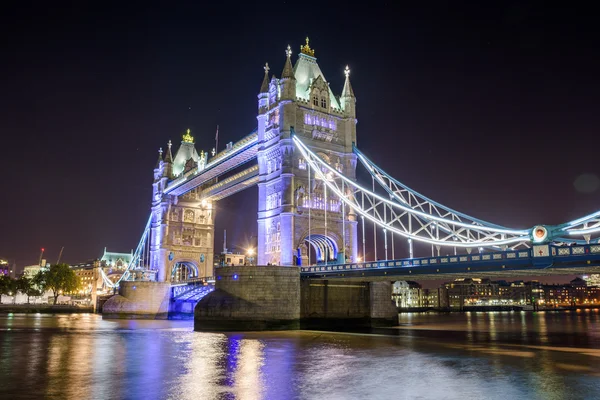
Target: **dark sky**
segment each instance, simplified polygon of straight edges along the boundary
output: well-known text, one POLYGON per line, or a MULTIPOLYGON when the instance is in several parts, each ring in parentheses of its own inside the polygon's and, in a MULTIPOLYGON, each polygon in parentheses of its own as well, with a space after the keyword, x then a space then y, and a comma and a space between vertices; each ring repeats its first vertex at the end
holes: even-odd
MULTIPOLYGON (((178 143, 184 129, 191 128, 199 150, 212 148, 216 125, 220 124, 220 144, 237 140, 256 127, 257 96, 266 60, 279 77, 285 58, 284 50, 289 43, 296 54, 308 34, 320 66, 335 93, 341 93, 344 66, 348 63, 357 100, 358 147, 393 176, 441 203, 480 218, 513 227, 526 228, 538 223, 557 224, 600 209, 598 134, 600 123, 600 57, 593 9, 582 5, 566 8, 533 1, 466 2, 447 1, 418 6, 384 5, 354 8, 347 3, 260 2, 239 8, 234 1, 209 8, 198 2, 171 2, 158 6, 148 2, 97 3, 15 2, 0 13, 2 36, 0 118, 3 164, 1 206, 0 254, 22 265, 35 263, 43 246, 51 263, 64 245, 64 261, 76 262, 98 257, 105 246, 114 251, 128 251, 136 245, 149 211, 152 176, 158 149, 170 139, 178 143)), ((217 239, 225 227, 232 242, 240 244, 257 229, 255 208, 257 191, 253 189, 218 203, 217 239)))

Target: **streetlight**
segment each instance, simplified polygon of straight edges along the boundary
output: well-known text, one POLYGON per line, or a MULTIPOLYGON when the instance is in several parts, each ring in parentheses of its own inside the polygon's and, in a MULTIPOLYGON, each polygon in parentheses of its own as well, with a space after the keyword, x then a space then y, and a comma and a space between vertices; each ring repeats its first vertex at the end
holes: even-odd
POLYGON ((249 265, 253 265, 254 257, 253 258, 254 252, 254 248, 248 248, 247 251, 248 263, 249 265))

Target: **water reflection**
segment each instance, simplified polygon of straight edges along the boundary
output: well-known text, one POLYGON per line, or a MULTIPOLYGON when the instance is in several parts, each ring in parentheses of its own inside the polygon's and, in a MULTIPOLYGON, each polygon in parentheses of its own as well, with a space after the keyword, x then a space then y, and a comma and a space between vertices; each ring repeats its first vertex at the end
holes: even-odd
POLYGON ((193 332, 191 323, 178 321, 106 321, 94 315, 48 316, 22 315, 0 316, 0 398, 117 399, 333 399, 399 398, 474 399, 538 398, 543 399, 581 398, 600 398, 599 372, 600 352, 600 321, 599 312, 566 313, 526 313, 402 314, 399 328, 379 330, 373 335, 314 332, 275 332, 223 334, 193 332))

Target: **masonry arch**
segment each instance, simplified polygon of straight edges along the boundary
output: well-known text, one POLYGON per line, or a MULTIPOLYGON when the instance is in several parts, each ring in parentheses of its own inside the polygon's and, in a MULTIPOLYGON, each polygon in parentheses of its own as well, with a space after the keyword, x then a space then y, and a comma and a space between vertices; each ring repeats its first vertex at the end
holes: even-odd
POLYGON ((324 229, 315 229, 310 232, 306 232, 296 246, 295 265, 309 265, 309 260, 311 265, 337 262, 338 256, 340 252, 339 236, 332 232, 325 233, 324 229))
POLYGON ((200 272, 198 267, 196 263, 192 261, 186 260, 183 260, 174 262, 171 272, 171 281, 174 282, 188 281, 189 280, 200 277, 200 272))

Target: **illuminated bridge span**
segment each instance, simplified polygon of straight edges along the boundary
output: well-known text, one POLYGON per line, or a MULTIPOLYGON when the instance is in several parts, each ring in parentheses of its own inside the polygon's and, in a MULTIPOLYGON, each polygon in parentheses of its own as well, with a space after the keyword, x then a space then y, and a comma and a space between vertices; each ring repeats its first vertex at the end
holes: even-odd
MULTIPOLYGON (((190 131, 186 131, 174 157, 169 141, 166 153, 160 152, 154 174, 151 214, 124 279, 168 281, 177 284, 213 275, 215 202, 249 187, 258 186, 258 210, 239 210, 258 214, 258 265, 300 265, 304 277, 369 277, 373 279, 416 276, 442 278, 448 274, 530 273, 534 269, 536 274, 589 271, 599 266, 600 211, 560 225, 540 225, 524 229, 501 226, 449 208, 411 189, 381 169, 357 147, 356 122, 356 98, 350 82, 350 70, 345 68, 345 83, 339 95, 334 94, 319 66, 314 51, 306 42, 293 64, 291 47, 287 51, 280 77, 272 76, 267 64, 258 96, 257 129, 236 143, 229 143, 223 151, 198 151, 190 131), (356 168, 359 164, 371 175, 367 182, 356 181, 356 168)), ((108 278, 104 277, 107 286, 115 286, 108 278)))

